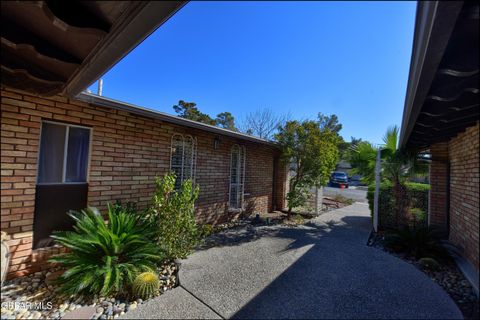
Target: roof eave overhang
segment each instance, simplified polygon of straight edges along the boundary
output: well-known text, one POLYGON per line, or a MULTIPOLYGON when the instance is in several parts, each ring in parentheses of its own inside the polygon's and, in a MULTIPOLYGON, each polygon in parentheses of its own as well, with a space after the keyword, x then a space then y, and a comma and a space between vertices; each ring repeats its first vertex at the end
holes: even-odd
POLYGON ((463 6, 463 1, 418 1, 417 8, 411 62, 406 95, 402 122, 399 147, 405 148, 416 121, 419 115, 424 101, 427 95, 436 72, 448 43, 451 34, 454 29, 457 18, 463 6))
POLYGON ((2 85, 42 96, 64 95, 73 98, 89 85, 99 78, 181 8, 185 5, 187 1, 66 1, 1 1, 2 30, 1 35, 2 56, 1 63, 2 85))
POLYGON ((124 19, 122 24, 116 26, 105 40, 101 42, 85 60, 80 68, 69 80, 63 92, 63 94, 69 97, 74 97, 81 93, 88 86, 100 78, 106 72, 130 52, 145 39, 179 10, 188 2, 186 1, 139 1, 134 9, 129 12, 129 16, 124 19))
POLYGON ((170 123, 205 131, 220 135, 226 136, 269 146, 280 150, 278 143, 260 138, 210 125, 172 115, 162 112, 128 103, 85 92, 81 92, 75 99, 94 105, 106 107, 131 113, 137 115, 144 116, 148 118, 156 119, 170 123))

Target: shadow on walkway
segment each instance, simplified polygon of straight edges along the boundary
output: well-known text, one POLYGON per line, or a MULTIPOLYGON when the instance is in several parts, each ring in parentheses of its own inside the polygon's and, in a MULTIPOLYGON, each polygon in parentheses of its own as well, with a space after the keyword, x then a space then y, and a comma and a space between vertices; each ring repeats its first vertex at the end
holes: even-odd
POLYGON ((430 319, 449 318, 461 318, 461 314, 455 304, 443 290, 422 273, 410 265, 381 251, 366 245, 371 224, 370 216, 366 214, 355 215, 355 205, 334 211, 301 227, 281 226, 255 227, 230 230, 212 236, 217 246, 211 250, 207 244, 183 263, 180 278, 182 285, 198 298, 226 318, 250 319, 255 318, 418 318, 430 319))
POLYGON ((400 260, 376 249, 366 246, 365 226, 370 227, 370 218, 363 216, 346 216, 337 221, 331 221, 319 224, 314 222, 307 224, 306 228, 283 228, 267 235, 269 236, 294 240, 282 251, 293 250, 304 246, 313 245, 310 249, 236 312, 227 316, 238 319, 265 318, 349 318, 445 319, 462 318, 458 308, 443 290, 415 268, 400 260))

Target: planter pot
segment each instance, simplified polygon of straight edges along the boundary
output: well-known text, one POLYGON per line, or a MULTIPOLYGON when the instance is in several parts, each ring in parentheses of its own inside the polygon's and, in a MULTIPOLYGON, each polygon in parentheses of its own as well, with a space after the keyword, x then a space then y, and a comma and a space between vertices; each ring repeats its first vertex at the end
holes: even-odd
POLYGON ((9 247, 6 242, 8 240, 8 236, 5 232, 1 232, 1 248, 0 252, 1 256, 1 286, 3 286, 3 283, 7 274, 9 268, 10 256, 10 252, 9 247))

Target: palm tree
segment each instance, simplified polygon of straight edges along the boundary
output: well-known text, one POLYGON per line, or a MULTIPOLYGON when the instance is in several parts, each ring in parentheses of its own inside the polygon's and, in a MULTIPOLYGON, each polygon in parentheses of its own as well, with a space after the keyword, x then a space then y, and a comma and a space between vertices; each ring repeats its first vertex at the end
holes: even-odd
MULTIPOLYGON (((426 173, 427 166, 417 160, 417 152, 398 148, 398 139, 399 131, 397 126, 389 127, 383 138, 384 143, 381 147, 381 179, 392 183, 392 187, 395 198, 395 212, 396 224, 404 223, 403 219, 406 218, 406 214, 409 204, 405 182, 415 174, 426 173)), ((361 142, 351 151, 350 161, 354 168, 354 172, 362 175, 364 182, 371 184, 375 182, 375 169, 376 157, 378 150, 375 146, 368 142, 361 142)))

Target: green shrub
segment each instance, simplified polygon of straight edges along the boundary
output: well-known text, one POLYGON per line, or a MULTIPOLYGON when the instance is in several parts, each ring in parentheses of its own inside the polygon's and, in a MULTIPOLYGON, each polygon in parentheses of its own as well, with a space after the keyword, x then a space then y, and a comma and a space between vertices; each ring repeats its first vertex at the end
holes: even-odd
POLYGON ((160 284, 159 278, 156 273, 152 272, 145 272, 138 275, 135 279, 132 286, 132 291, 134 296, 139 298, 146 299, 155 295, 155 293, 159 290, 160 284))
POLYGON ((290 208, 298 208, 304 206, 308 199, 308 191, 306 187, 301 186, 297 186, 295 189, 291 190, 288 192, 286 197, 289 209, 290 208))
MULTIPOLYGON (((392 228, 397 228, 394 215, 396 202, 392 183, 387 181, 383 181, 380 186, 379 203, 379 227, 383 229, 392 228)), ((405 183, 408 200, 412 208, 417 208, 425 213, 428 212, 428 194, 431 186, 427 184, 408 182, 405 183)), ((372 216, 374 209, 374 201, 375 185, 369 185, 367 193, 367 197, 372 216)), ((416 223, 420 226, 426 226, 426 219, 420 221, 424 224, 416 223)))
POLYGON ((156 178, 156 190, 153 199, 153 203, 149 211, 148 219, 152 224, 156 225, 156 238, 160 248, 169 259, 182 258, 186 257, 192 250, 197 243, 199 231, 196 224, 194 213, 194 203, 198 197, 199 187, 193 187, 191 179, 183 182, 178 190, 175 190, 175 173, 170 173, 161 178, 156 178))
POLYGON ((424 257, 434 257, 441 258, 446 256, 446 249, 442 246, 440 241, 442 234, 434 229, 424 227, 416 228, 406 227, 404 228, 387 232, 385 238, 387 246, 395 251, 402 252, 417 259, 424 257))
POLYGON ((440 269, 440 265, 435 259, 427 257, 425 257, 418 260, 418 261, 421 267, 428 270, 436 271, 440 269))
POLYGON ((68 248, 69 252, 54 256, 50 261, 58 263, 67 270, 58 279, 61 292, 66 294, 95 295, 114 295, 122 291, 132 283, 137 274, 146 271, 154 270, 157 262, 161 260, 160 252, 157 245, 149 240, 152 231, 147 224, 142 223, 137 215, 127 212, 125 208, 108 205, 108 223, 106 223, 98 210, 94 208, 88 208, 79 212, 70 212, 69 215, 75 220, 74 231, 55 232, 52 236, 56 243, 68 248))
POLYGON ((421 227, 422 226, 426 226, 427 222, 427 218, 426 214, 422 209, 418 208, 411 208, 410 211, 410 220, 411 218, 413 228, 421 227))
POLYGON ((199 227, 199 238, 202 239, 207 237, 211 235, 214 231, 214 229, 212 225, 210 224, 204 224, 199 227))

